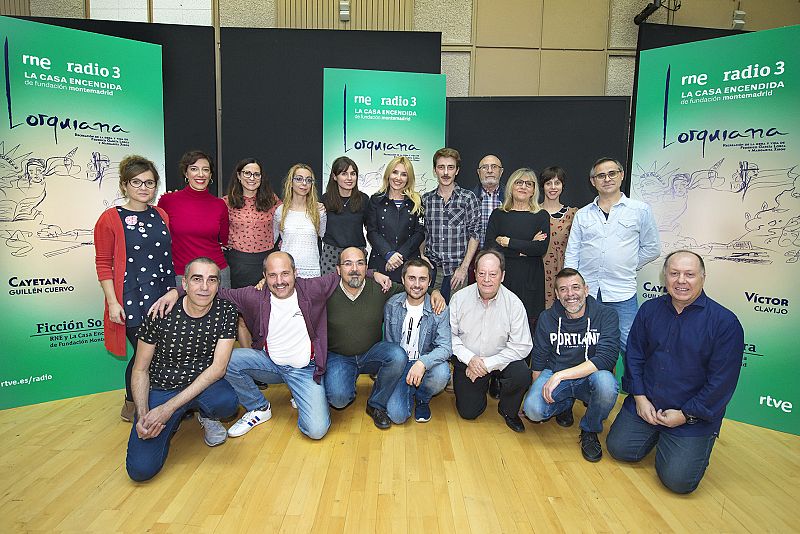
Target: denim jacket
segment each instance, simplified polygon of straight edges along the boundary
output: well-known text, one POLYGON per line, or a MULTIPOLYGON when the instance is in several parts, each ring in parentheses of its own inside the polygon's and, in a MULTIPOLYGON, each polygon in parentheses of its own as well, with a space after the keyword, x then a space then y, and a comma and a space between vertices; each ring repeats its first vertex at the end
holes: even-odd
MULTIPOLYGON (((420 359, 428 370, 435 365, 447 361, 452 354, 451 343, 451 330, 449 318, 449 308, 447 308, 439 315, 434 314, 431 304, 430 296, 426 294, 423 308, 423 312, 419 334, 419 345, 420 359)), ((406 292, 392 296, 387 302, 384 308, 385 341, 399 343, 402 337, 403 322, 406 316, 406 292)))

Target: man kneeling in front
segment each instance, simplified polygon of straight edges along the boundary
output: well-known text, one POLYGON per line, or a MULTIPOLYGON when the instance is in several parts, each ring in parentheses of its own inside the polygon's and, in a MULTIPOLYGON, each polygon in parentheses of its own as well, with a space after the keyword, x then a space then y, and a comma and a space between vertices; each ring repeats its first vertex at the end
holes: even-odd
POLYGON ((204 428, 204 442, 211 447, 224 443, 228 434, 218 419, 233 416, 238 408, 238 399, 231 385, 223 379, 233 346, 236 333, 237 311, 233 304, 216 298, 220 278, 219 267, 209 258, 202 257, 193 260, 186 266, 183 284, 186 294, 170 312, 161 318, 146 317, 139 329, 137 355, 132 374, 132 393, 136 409, 134 424, 129 438, 126 465, 130 478, 136 481, 147 481, 162 469, 168 453, 170 441, 186 412, 196 408, 199 422, 204 428))

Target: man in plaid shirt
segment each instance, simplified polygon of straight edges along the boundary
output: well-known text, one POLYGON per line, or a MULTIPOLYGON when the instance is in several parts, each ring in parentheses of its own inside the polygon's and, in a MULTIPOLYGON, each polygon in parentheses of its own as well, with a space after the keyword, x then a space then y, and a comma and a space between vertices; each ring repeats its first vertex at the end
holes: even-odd
POLYGON ((422 256, 436 268, 435 289, 439 289, 448 303, 451 294, 460 289, 466 284, 470 264, 478 247, 481 222, 480 205, 474 193, 457 185, 455 180, 460 168, 460 155, 456 149, 442 148, 435 153, 433 158, 434 170, 439 184, 436 190, 425 193, 422 199, 425 215, 426 240, 421 247, 422 256))
POLYGON ((504 187, 501 182, 501 178, 503 173, 503 167, 499 158, 491 153, 481 158, 477 171, 480 183, 472 189, 479 202, 481 214, 481 223, 479 237, 479 248, 486 246, 484 242, 486 229, 491 213, 502 205, 504 198, 504 187))

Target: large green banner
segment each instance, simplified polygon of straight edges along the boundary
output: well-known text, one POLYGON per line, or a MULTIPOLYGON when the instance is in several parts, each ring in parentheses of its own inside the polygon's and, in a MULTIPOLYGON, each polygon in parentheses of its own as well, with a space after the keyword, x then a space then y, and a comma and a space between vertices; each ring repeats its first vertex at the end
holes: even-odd
POLYGON ((0 38, 3 44, 2 92, 4 96, 0 124, 0 240, 3 324, 0 335, 0 409, 123 387, 126 362, 107 353, 103 345, 103 298, 94 267, 93 227, 101 211, 122 201, 118 185, 117 163, 126 155, 137 153, 152 159, 163 170, 164 157, 161 46, 8 18, 0 16, 0 38))
POLYGON ((349 156, 359 166, 359 189, 368 194, 376 192, 381 185, 386 164, 395 156, 407 156, 414 166, 417 191, 427 191, 436 187, 437 181, 433 171, 432 157, 436 150, 444 146, 445 136, 446 92, 444 75, 326 68, 324 72, 323 161, 323 183, 327 182, 332 162, 339 156, 349 156))
MULTIPOLYGON (((797 314, 800 303, 800 262, 800 74, 800 27, 795 26, 643 51, 640 58, 632 170, 632 195, 650 203, 657 218, 664 253, 680 248, 692 249, 705 257, 707 270, 706 293, 736 313, 745 328, 745 358, 737 390, 726 415, 733 419, 795 434, 800 433, 798 395, 795 372, 800 355, 797 314)), ((640 299, 652 298, 664 292, 657 261, 643 269, 639 277, 640 299)))

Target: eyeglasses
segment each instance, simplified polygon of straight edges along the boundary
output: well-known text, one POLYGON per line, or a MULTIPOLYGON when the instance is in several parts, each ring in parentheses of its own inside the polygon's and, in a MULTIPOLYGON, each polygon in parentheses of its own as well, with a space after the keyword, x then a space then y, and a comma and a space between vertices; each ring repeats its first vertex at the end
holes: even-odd
POLYGON ((144 181, 135 178, 128 182, 130 186, 137 189, 143 186, 148 189, 154 189, 156 186, 156 180, 148 180, 144 181))
POLYGON ((355 266, 359 267, 363 267, 367 265, 365 260, 351 261, 353 260, 347 260, 340 264, 340 265, 344 267, 349 269, 355 266))
POLYGON ((294 183, 302 184, 306 184, 311 185, 314 181, 314 179, 310 177, 296 176, 295 175, 292 179, 294 183))
POLYGON ((496 164, 483 164, 478 167, 479 170, 487 171, 491 170, 493 171, 498 170, 504 168, 500 165, 496 164))
POLYGON ((534 187, 535 183, 534 181, 526 180, 518 180, 513 184, 520 187, 520 185, 525 187, 530 188, 534 187))
POLYGON ((622 171, 618 170, 611 170, 606 173, 602 173, 594 175, 594 179, 604 180, 607 178, 614 180, 616 177, 622 173, 622 171))
POLYGON ((254 172, 247 170, 245 170, 240 172, 241 175, 246 178, 261 178, 262 174, 261 172, 254 172))

